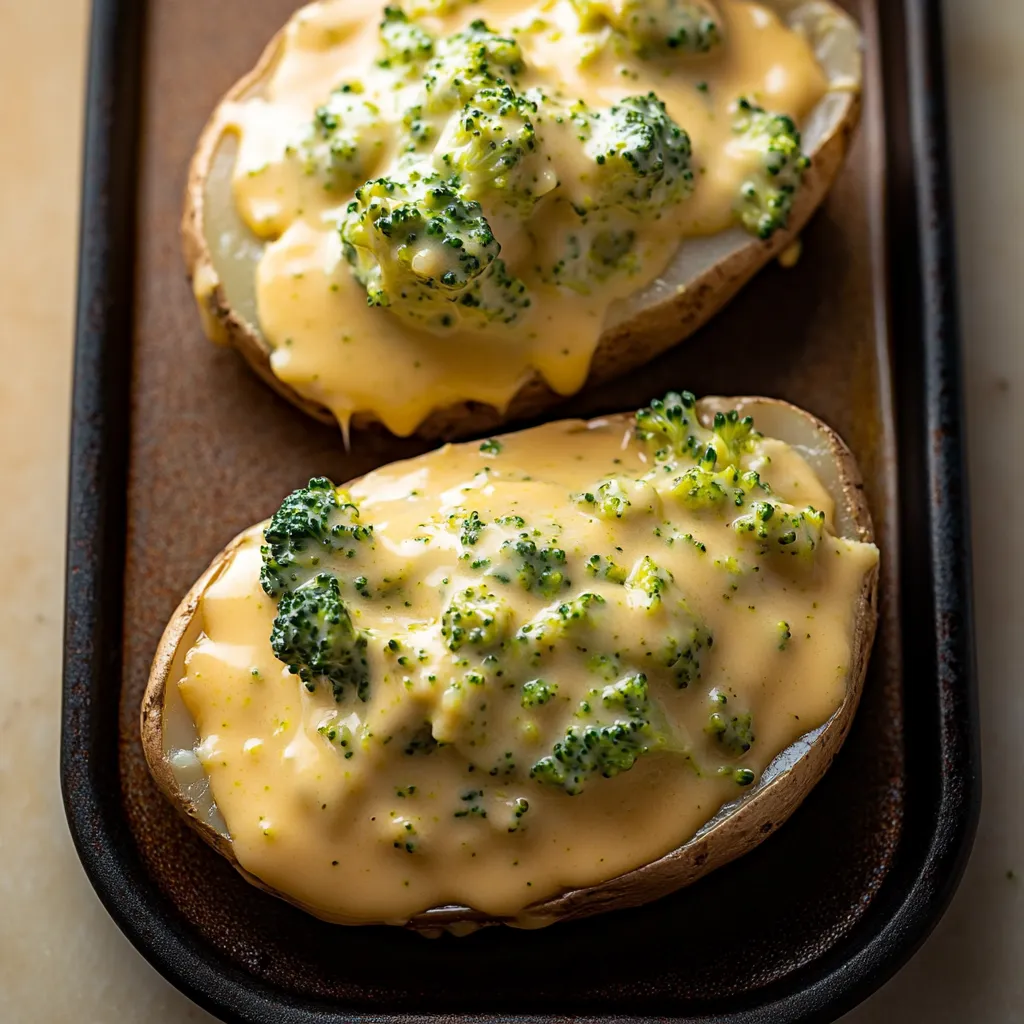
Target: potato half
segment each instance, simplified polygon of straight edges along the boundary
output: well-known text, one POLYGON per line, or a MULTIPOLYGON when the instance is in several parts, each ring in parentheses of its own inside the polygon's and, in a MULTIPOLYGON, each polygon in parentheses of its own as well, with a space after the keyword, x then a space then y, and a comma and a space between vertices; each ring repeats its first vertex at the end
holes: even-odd
MULTIPOLYGON (((720 309, 764 266, 791 245, 827 194, 840 169, 859 118, 862 71, 862 37, 856 24, 843 10, 827 0, 764 0, 788 25, 806 35, 830 87, 802 125, 803 145, 812 161, 796 199, 788 226, 763 242, 737 227, 712 236, 685 239, 663 274, 644 290, 610 307, 590 368, 586 386, 606 382, 654 358, 696 331, 720 309)), ((276 376, 271 367, 271 347, 260 330, 255 300, 255 270, 264 248, 235 211, 231 179, 238 144, 220 113, 225 104, 259 97, 277 62, 283 37, 280 32, 267 46, 255 68, 228 92, 204 129, 190 167, 182 228, 185 261, 205 328, 210 338, 234 346, 262 379, 284 397, 317 420, 335 424, 332 412, 276 376)), ((499 424, 538 415, 563 400, 535 370, 523 382, 505 410, 472 400, 435 408, 415 431, 425 438, 449 438, 490 430, 499 424)), ((357 428, 377 419, 373 413, 356 410, 351 421, 357 428)))
MULTIPOLYGON (((843 701, 829 719, 776 756, 755 785, 717 812, 696 834, 672 852, 608 881, 563 893, 526 907, 513 918, 495 918, 461 905, 431 908, 407 921, 410 928, 427 933, 446 930, 458 933, 488 924, 505 923, 520 927, 537 927, 613 909, 640 905, 679 889, 753 848, 791 815, 826 770, 846 737, 860 697, 877 622, 877 567, 866 574, 857 601, 852 651, 843 701)), ((298 905, 315 915, 319 912, 269 887, 238 864, 227 828, 212 799, 205 773, 191 750, 197 739, 195 727, 175 684, 184 674, 184 658, 203 628, 198 611, 203 594, 228 564, 236 547, 263 526, 255 526, 230 543, 193 586, 172 617, 159 643, 142 703, 141 732, 146 759, 160 788, 186 821, 253 884, 298 905)), ((700 421, 708 425, 716 411, 732 409, 754 416, 760 432, 797 448, 835 501, 834 527, 838 536, 867 543, 873 540, 872 524, 854 457, 836 433, 813 416, 783 401, 761 398, 706 398, 697 404, 700 421)), ((628 417, 611 417, 626 424, 628 417)))

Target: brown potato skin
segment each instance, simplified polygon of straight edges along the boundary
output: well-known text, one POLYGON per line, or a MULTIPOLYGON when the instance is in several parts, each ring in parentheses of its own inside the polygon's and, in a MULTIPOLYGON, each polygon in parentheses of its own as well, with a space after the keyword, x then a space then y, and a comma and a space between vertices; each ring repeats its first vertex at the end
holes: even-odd
MULTIPOLYGON (((708 269, 675 298, 647 308, 642 313, 604 333, 598 343, 584 388, 610 381, 646 363, 694 333, 730 301, 755 274, 796 240, 830 189, 841 168, 860 117, 860 98, 855 95, 844 118, 816 151, 794 205, 787 228, 776 232, 768 241, 752 239, 748 245, 708 269)), ((205 181, 221 135, 221 124, 216 110, 204 129, 190 165, 181 229, 184 258, 190 282, 212 271, 218 284, 197 300, 208 332, 238 350, 256 373, 279 394, 316 420, 335 426, 335 416, 324 406, 303 396, 273 373, 270 362, 271 347, 229 304, 215 270, 204 232, 205 181)), ((427 440, 447 440, 490 431, 503 424, 533 418, 571 397, 555 393, 536 371, 523 384, 504 413, 485 403, 465 401, 433 410, 414 432, 427 440)), ((254 69, 231 88, 220 104, 236 101, 257 87, 274 66, 282 37, 280 32, 269 43, 254 69)), ((352 426, 359 430, 377 421, 375 414, 364 411, 353 414, 352 426)))
MULTIPOLYGON (((588 916, 610 910, 638 906, 678 890, 753 848, 788 819, 829 767, 849 731, 861 695, 877 623, 878 567, 866 575, 859 599, 846 698, 805 755, 716 826, 655 861, 600 884, 566 892, 528 906, 513 918, 495 918, 466 907, 432 908, 407 921, 407 927, 430 935, 444 930, 464 931, 500 923, 529 928, 588 916)), ((175 655, 198 608, 202 596, 249 531, 231 541, 189 591, 169 621, 156 651, 141 708, 141 738, 147 762, 159 788, 192 827, 251 883, 319 917, 318 911, 267 886, 239 864, 229 841, 204 821, 179 787, 164 754, 162 718, 165 692, 175 655)), ((718 410, 753 400, 783 407, 814 425, 826 440, 839 471, 841 493, 833 495, 837 505, 845 507, 856 526, 856 540, 873 542, 873 526, 856 460, 841 438, 821 421, 797 407, 775 399, 705 398, 696 407, 702 421, 718 410)), ((624 415, 605 418, 627 422, 631 417, 624 415)))

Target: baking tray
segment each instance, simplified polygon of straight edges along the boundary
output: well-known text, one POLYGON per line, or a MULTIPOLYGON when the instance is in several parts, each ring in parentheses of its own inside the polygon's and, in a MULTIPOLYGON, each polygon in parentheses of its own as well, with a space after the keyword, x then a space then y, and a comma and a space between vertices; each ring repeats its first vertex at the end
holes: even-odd
POLYGON ((805 234, 805 256, 794 270, 770 267, 698 336, 635 375, 567 403, 566 413, 588 414, 636 407, 671 384, 703 393, 760 393, 792 399, 837 426, 859 457, 883 550, 881 624, 861 710, 836 764, 791 821, 753 853, 655 905, 535 932, 491 929, 466 938, 430 941, 395 929, 345 929, 323 924, 250 887, 181 823, 148 778, 138 736, 138 705, 157 638, 177 601, 227 539, 271 512, 282 495, 314 473, 344 480, 423 446, 367 432, 345 453, 337 433, 314 423, 273 395, 230 353, 203 339, 179 257, 177 227, 187 162, 208 111, 289 14, 290 0, 94 0, 90 59, 71 462, 61 782, 69 824, 85 869, 109 911, 138 949, 171 981, 224 1020, 286 1024, 409 1019, 672 1018, 689 1023, 831 1021, 885 981, 929 933, 957 885, 974 833, 980 789, 954 264, 938 2, 849 0, 869 43, 864 125, 838 185, 805 234))

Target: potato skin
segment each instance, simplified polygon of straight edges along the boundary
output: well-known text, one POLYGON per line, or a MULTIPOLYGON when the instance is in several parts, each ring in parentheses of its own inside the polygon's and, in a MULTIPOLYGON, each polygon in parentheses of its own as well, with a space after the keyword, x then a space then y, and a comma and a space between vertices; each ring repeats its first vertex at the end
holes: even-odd
MULTIPOLYGON (((606 383, 646 363, 692 335, 730 301, 755 274, 797 239, 833 184, 841 168, 860 117, 860 96, 853 95, 844 117, 813 154, 813 160, 796 199, 788 226, 765 241, 752 238, 746 246, 716 263, 688 284, 685 291, 661 303, 650 305, 639 314, 605 332, 598 342, 584 388, 606 383)), ((228 303, 206 241, 204 227, 205 182, 222 133, 219 107, 250 94, 273 69, 283 37, 279 32, 268 44, 256 66, 227 93, 203 130, 190 166, 181 228, 184 259, 206 331, 210 337, 235 347, 261 379, 283 397, 316 420, 335 426, 334 415, 324 406, 305 397, 275 375, 270 365, 271 347, 228 303), (201 291, 195 288, 197 282, 205 282, 201 291)), ((504 424, 536 417, 571 397, 555 393, 535 371, 513 397, 505 413, 485 403, 465 401, 434 409, 414 432, 426 440, 448 440, 491 431, 504 424)), ((356 411, 351 425, 358 430, 378 422, 370 411, 356 411)))
MULTIPOLYGON (((877 623, 878 567, 866 575, 858 601, 853 650, 845 700, 824 727, 806 754, 717 825, 655 861, 600 884, 566 892, 524 908, 515 918, 495 918, 464 906, 429 909, 406 922, 408 928, 428 935, 447 930, 460 934, 494 923, 532 928, 612 910, 643 905, 686 886, 753 848, 788 819, 829 767, 849 731, 861 695, 877 623)), ((163 714, 167 686, 176 684, 170 673, 206 589, 211 585, 254 526, 230 542, 188 592, 172 616, 157 647, 141 708, 141 738, 148 765, 160 789, 184 819, 252 884, 319 917, 317 909, 292 899, 265 884, 239 865, 230 840, 210 826, 180 788, 164 753, 163 714)), ((812 426, 819 433, 837 466, 840 492, 833 495, 838 507, 845 508, 856 528, 856 540, 873 542, 872 522, 855 458, 839 436, 814 416, 784 401, 762 398, 706 398, 697 403, 697 413, 703 420, 717 410, 753 402, 772 405, 812 426)), ((603 419, 627 425, 631 417, 624 414, 603 419)))

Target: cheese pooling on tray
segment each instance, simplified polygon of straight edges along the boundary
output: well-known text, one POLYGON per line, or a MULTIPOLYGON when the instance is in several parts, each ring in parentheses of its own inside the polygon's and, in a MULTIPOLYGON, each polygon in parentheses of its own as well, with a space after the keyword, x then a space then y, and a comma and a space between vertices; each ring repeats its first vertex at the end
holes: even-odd
POLYGON ((674 849, 755 784, 776 755, 828 720, 844 701, 861 586, 878 559, 875 546, 835 536, 833 500, 798 450, 755 433, 748 417, 719 416, 710 430, 696 422, 692 395, 670 395, 631 419, 554 423, 498 439, 451 446, 371 473, 345 491, 320 478, 290 496, 270 521, 244 535, 200 600, 197 634, 177 687, 198 734, 195 748, 242 867, 278 891, 335 920, 401 922, 428 908, 452 904, 510 917, 536 900, 618 876, 674 849))
POLYGON ((410 434, 432 409, 472 399, 503 409, 534 370, 561 395, 581 388, 603 328, 619 303, 653 285, 679 250, 681 239, 740 229, 765 239, 785 223, 808 164, 797 127, 831 87, 806 38, 776 14, 794 4, 725 0, 416 0, 386 7, 380 0, 325 0, 300 10, 283 31, 276 60, 258 87, 221 109, 222 151, 230 152, 234 211, 255 238, 240 244, 208 208, 206 235, 223 263, 261 243, 251 313, 272 350, 272 371, 301 394, 330 408, 345 427, 355 411, 371 410, 395 433, 410 434))

